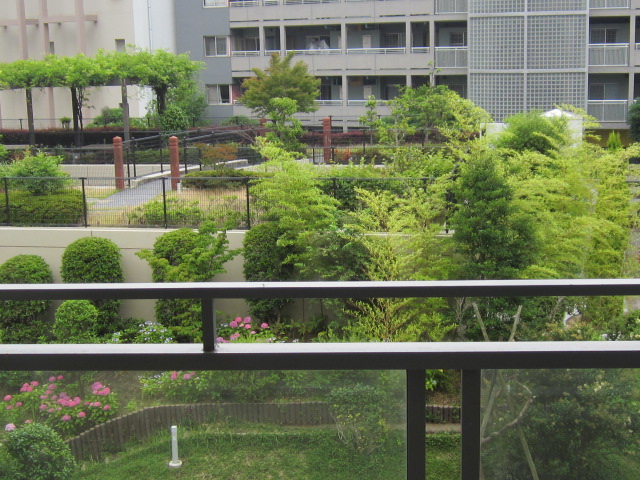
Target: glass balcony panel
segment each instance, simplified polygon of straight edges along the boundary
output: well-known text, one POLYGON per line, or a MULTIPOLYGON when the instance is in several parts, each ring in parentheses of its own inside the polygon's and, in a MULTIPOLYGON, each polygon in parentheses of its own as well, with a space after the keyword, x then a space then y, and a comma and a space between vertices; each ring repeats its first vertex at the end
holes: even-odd
POLYGON ((436 0, 435 14, 454 13, 466 13, 468 10, 468 0, 436 0))
POLYGON ((435 59, 436 67, 466 68, 468 64, 468 54, 467 56, 468 47, 465 46, 461 47, 435 47, 435 59))
MULTIPOLYGON (((183 476, 194 479, 214 471, 217 478, 340 478, 392 480, 406 478, 406 376, 404 371, 255 371, 2 372, 0 387, 2 415, 1 443, 31 423, 47 424, 60 434, 79 463, 83 464, 79 478, 98 478, 123 472, 143 456, 151 463, 180 467, 183 476), (171 426, 177 426, 176 451, 171 448, 171 426)), ((153 478, 144 467, 140 478, 153 478)))
POLYGON ((629 0, 590 0, 589 5, 591 9, 619 8, 629 8, 629 0))
POLYGON ((587 105, 587 113, 601 122, 626 122, 628 105, 628 100, 588 100, 587 105))
POLYGON ((640 414, 636 406, 640 398, 637 388, 638 370, 598 369, 558 369, 554 370, 487 370, 482 373, 481 461, 484 478, 548 478, 559 479, 588 478, 609 479, 632 478, 640 472, 640 457, 637 453, 637 431, 640 414))
POLYGON ((629 63, 629 44, 589 44, 589 66, 627 66, 629 63))

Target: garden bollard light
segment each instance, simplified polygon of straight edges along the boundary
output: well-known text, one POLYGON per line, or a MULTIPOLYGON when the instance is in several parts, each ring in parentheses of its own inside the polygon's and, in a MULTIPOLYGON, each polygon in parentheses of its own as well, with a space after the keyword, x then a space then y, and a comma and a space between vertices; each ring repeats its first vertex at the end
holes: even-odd
POLYGON ((171 438, 172 456, 172 460, 168 463, 169 467, 174 468, 178 468, 182 465, 182 461, 178 460, 178 447, 177 430, 177 426, 171 426, 171 438))

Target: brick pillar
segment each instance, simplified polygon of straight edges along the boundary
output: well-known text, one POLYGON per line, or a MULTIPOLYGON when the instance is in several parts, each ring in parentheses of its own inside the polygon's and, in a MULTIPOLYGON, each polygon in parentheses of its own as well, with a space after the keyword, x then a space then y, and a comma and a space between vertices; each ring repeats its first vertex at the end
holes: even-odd
POLYGON ((125 187, 125 175, 123 155, 123 151, 122 138, 118 136, 113 138, 113 151, 115 170, 115 174, 116 190, 123 190, 125 187))
POLYGON ((175 136, 171 136, 169 139, 169 150, 171 173, 171 190, 177 190, 180 179, 180 164, 178 138, 175 136))
POLYGON ((331 143, 332 139, 331 134, 331 129, 332 125, 330 116, 323 119, 323 137, 324 159, 324 163, 331 163, 332 158, 331 153, 331 143))

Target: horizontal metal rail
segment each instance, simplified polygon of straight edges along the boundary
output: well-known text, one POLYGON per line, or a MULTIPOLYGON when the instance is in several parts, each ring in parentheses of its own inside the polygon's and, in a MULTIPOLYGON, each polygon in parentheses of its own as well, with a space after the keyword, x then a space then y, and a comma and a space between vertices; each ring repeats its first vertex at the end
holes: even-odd
POLYGON ((365 298, 388 297, 420 298, 439 297, 484 297, 640 295, 640 279, 595 279, 585 280, 448 281, 444 282, 258 282, 166 283, 0 285, 0 300, 133 299, 194 298, 202 303, 203 344, 166 344, 0 345, 0 370, 247 370, 404 370, 406 374, 407 480, 424 479, 427 473, 425 463, 425 369, 458 369, 462 371, 462 456, 461 475, 464 480, 480 478, 481 373, 483 369, 614 368, 640 368, 640 342, 482 342, 338 343, 256 343, 216 344, 215 299, 230 298, 365 298))

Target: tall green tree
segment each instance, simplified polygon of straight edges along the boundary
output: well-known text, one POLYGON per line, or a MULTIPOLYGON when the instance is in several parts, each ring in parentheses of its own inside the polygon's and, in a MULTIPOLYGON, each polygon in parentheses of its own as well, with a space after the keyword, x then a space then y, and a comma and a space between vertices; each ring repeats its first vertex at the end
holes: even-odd
POLYGON ((567 117, 563 116, 553 117, 544 117, 540 111, 532 111, 514 115, 505 119, 507 126, 505 130, 499 134, 496 140, 497 147, 512 149, 521 152, 527 150, 545 154, 556 151, 570 143, 567 117))
POLYGON ((256 68, 252 69, 255 75, 244 80, 243 85, 245 92, 240 99, 245 105, 253 110, 258 116, 269 117, 274 108, 270 100, 276 98, 287 98, 295 101, 297 105, 297 112, 311 112, 317 110, 316 100, 320 93, 319 89, 320 81, 310 74, 306 63, 299 61, 292 65, 294 53, 292 52, 281 58, 278 54, 272 55, 269 65, 265 70, 256 68))
POLYGON ((437 132, 452 140, 467 139, 481 130, 482 125, 491 121, 491 116, 484 110, 469 100, 461 97, 455 92, 443 85, 435 86, 425 85, 416 88, 408 87, 403 87, 399 96, 385 102, 390 111, 390 115, 382 119, 378 119, 371 109, 376 103, 368 103, 369 110, 365 116, 361 118, 361 122, 370 126, 377 131, 381 141, 385 143, 397 144, 406 136, 419 132, 423 132, 428 136, 430 132, 437 132))

